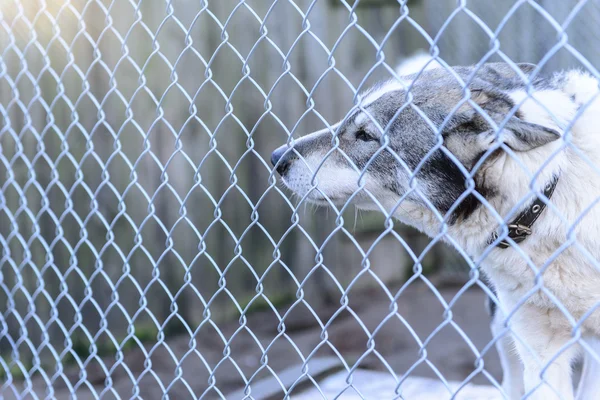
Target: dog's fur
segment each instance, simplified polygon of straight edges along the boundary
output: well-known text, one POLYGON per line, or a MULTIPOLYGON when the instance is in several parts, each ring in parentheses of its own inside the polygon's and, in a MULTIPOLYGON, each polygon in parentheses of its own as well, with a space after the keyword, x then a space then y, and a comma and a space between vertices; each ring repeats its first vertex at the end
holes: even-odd
MULTIPOLYGON (((580 328, 576 333, 593 346, 600 336, 600 311, 587 313, 600 303, 600 242, 600 207, 594 207, 600 196, 600 177, 595 166, 600 166, 600 100, 596 99, 598 81, 584 72, 571 71, 544 78, 532 75, 536 66, 524 63, 517 72, 506 64, 498 63, 475 67, 436 68, 381 84, 367 92, 361 99, 361 107, 350 112, 344 120, 328 129, 310 134, 276 150, 271 157, 285 185, 302 198, 314 203, 339 207, 350 201, 361 209, 374 209, 389 214, 433 237, 445 229, 444 239, 467 253, 480 264, 495 288, 502 311, 496 319, 496 329, 509 325, 520 360, 510 357, 511 350, 505 348, 504 368, 522 368, 523 389, 520 382, 505 383, 506 394, 517 399, 524 393, 531 399, 574 399, 570 365, 581 350, 574 337, 574 321, 580 328), (521 212, 545 186, 558 175, 558 182, 550 203, 533 227, 533 233, 523 242, 507 249, 489 248, 490 235, 521 212), (456 76, 468 84, 469 92, 464 91, 456 76)), ((600 378, 597 365, 587 361, 578 399, 597 398, 600 378)), ((513 347, 509 337, 498 346, 513 347)))

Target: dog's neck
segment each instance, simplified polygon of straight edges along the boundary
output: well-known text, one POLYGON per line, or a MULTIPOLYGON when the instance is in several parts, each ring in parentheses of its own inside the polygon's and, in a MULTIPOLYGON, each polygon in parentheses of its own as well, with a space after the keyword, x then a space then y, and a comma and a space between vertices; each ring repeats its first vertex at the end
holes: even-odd
MULTIPOLYGON (((598 92, 598 82, 590 76, 576 71, 557 74, 551 82, 552 89, 540 89, 532 93, 533 99, 527 97, 526 92, 515 92, 510 95, 516 101, 522 102, 519 112, 526 121, 544 125, 563 133, 562 139, 528 152, 511 155, 503 153, 490 169, 486 171, 486 181, 498 185, 497 197, 489 200, 503 220, 499 222, 490 211, 483 206, 480 214, 460 228, 471 226, 479 229, 466 230, 465 244, 476 242, 475 231, 481 232, 481 228, 486 226, 488 231, 496 229, 504 221, 510 220, 533 201, 532 181, 535 189, 542 192, 545 185, 557 175, 561 176, 550 205, 537 222, 532 236, 537 235, 559 243, 566 242, 566 233, 580 217, 581 213, 596 213, 600 215, 600 210, 589 209, 600 194, 600 180, 595 166, 600 166, 600 136, 594 133, 600 111, 600 100, 595 98, 598 92)), ((478 244, 471 247, 472 254, 481 254, 488 246, 480 240, 478 244)), ((599 220, 589 214, 584 221, 578 222, 582 226, 599 220)), ((535 246, 538 240, 527 238, 522 247, 535 246)), ((583 242, 588 238, 580 238, 583 242)))
POLYGON ((543 213, 547 206, 547 202, 551 201, 552 195, 558 182, 560 175, 555 175, 551 181, 547 182, 541 195, 537 197, 527 206, 505 227, 499 231, 494 231, 488 238, 488 245, 492 245, 503 249, 510 247, 512 243, 520 243, 528 238, 532 233, 532 228, 535 223, 543 213), (506 233, 502 232, 506 229, 506 233))
MULTIPOLYGON (((456 243, 473 256, 479 256, 487 249, 489 234, 497 230, 501 224, 512 221, 518 214, 529 206, 534 198, 534 189, 543 193, 544 187, 559 174, 561 179, 548 209, 541 215, 540 220, 561 220, 557 212, 573 221, 586 206, 582 204, 574 209, 569 203, 577 204, 579 193, 568 193, 574 187, 587 187, 592 194, 600 190, 589 179, 596 174, 591 165, 583 161, 579 155, 577 162, 573 161, 573 148, 565 145, 565 141, 572 143, 581 151, 588 154, 592 163, 600 165, 596 155, 600 153, 600 137, 589 138, 589 126, 596 126, 597 122, 590 125, 590 117, 596 119, 600 108, 600 101, 595 101, 586 112, 581 112, 582 105, 592 100, 598 89, 597 81, 586 75, 572 72, 556 76, 552 82, 553 87, 534 90, 530 96, 524 91, 516 91, 510 94, 516 104, 520 104, 519 114, 525 121, 543 125, 561 132, 566 132, 567 137, 528 152, 516 152, 510 154, 501 150, 496 156, 480 173, 479 180, 490 187, 489 192, 495 194, 488 201, 489 205, 483 204, 467 219, 448 228, 448 233, 456 243)), ((536 233, 548 225, 536 222, 536 233)), ((555 234, 564 235, 563 228, 555 234)))
MULTIPOLYGON (((535 193, 532 188, 541 193, 546 185, 557 175, 561 175, 550 204, 536 223, 533 234, 519 246, 523 248, 535 247, 541 236, 556 243, 564 243, 569 225, 565 221, 572 223, 600 196, 600 177, 592 164, 600 166, 600 135, 594 135, 593 129, 597 126, 597 117, 600 113, 600 100, 596 100, 582 112, 582 106, 593 99, 598 90, 598 82, 593 78, 576 71, 558 75, 550 82, 550 86, 532 90, 531 99, 525 90, 509 94, 519 106, 519 114, 526 121, 546 126, 562 133, 566 131, 568 136, 530 151, 508 153, 500 150, 476 177, 493 194, 467 218, 451 224, 446 221, 447 228, 442 227, 440 215, 421 205, 405 201, 400 208, 390 204, 390 209, 395 209, 395 216, 403 222, 413 226, 431 237, 438 237, 459 247, 476 260, 488 249, 488 235, 497 230, 502 223, 510 222, 533 201, 535 193), (576 151, 564 142, 572 143, 576 147, 576 151), (581 188, 586 188, 586 193, 581 193, 581 188), (446 229, 446 235, 440 235, 446 229)), ((599 205, 596 218, 588 218, 578 223, 581 225, 600 220, 600 209, 599 205)), ((498 249, 502 252, 511 251, 498 249)))

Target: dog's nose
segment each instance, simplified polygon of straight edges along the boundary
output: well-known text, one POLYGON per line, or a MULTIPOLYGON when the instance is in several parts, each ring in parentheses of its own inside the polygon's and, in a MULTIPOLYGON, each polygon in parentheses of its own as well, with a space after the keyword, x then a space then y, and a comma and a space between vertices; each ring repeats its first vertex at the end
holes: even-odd
POLYGON ((271 162, 276 168, 278 173, 283 176, 286 172, 289 167, 290 162, 289 161, 289 156, 287 155, 284 157, 285 152, 289 149, 285 145, 278 148, 272 153, 271 158, 271 162))

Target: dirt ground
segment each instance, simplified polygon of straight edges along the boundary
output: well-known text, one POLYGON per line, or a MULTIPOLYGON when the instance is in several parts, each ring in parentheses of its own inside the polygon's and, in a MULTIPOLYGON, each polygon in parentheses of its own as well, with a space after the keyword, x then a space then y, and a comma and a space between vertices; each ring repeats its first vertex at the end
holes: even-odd
MULTIPOLYGON (((227 394, 244 387, 246 381, 256 382, 279 373, 291 365, 302 364, 302 358, 336 355, 343 358, 350 369, 358 361, 360 369, 385 370, 391 368, 398 376, 408 373, 412 376, 435 377, 440 373, 445 379, 462 381, 475 371, 476 352, 482 352, 492 338, 489 329, 489 318, 485 309, 485 295, 479 288, 471 288, 462 293, 451 309, 451 315, 444 316, 444 309, 436 296, 424 283, 417 281, 410 285, 397 300, 398 315, 390 313, 390 303, 381 290, 350 295, 347 309, 336 306, 320 308, 315 316, 301 303, 288 312, 283 325, 271 310, 250 314, 244 324, 237 321, 218 325, 221 334, 208 323, 199 330, 194 343, 187 334, 173 338, 158 346, 147 345, 146 351, 152 351, 148 359, 140 349, 129 351, 122 362, 115 365, 114 360, 105 360, 112 384, 109 389, 105 389, 106 374, 97 362, 88 364, 85 377, 91 386, 81 383, 81 370, 73 368, 66 371, 79 399, 95 398, 89 391, 105 392, 103 399, 128 398, 136 394, 145 399, 161 399, 166 391, 171 399, 232 397, 227 394), (421 352, 419 342, 423 342, 425 351, 421 352), (321 328, 317 316, 326 328, 321 328)), ((484 372, 495 379, 500 380, 501 372, 495 348, 491 347, 484 356, 484 372)), ((59 399, 68 398, 69 388, 60 378, 54 385, 54 396, 59 399)), ((35 378, 32 383, 32 391, 43 397, 47 387, 42 378, 35 378)), ((439 289, 444 301, 452 301, 460 287, 447 287, 439 289)), ((482 385, 491 383, 484 373, 479 372, 471 381, 482 385)), ((11 399, 11 389, 23 390, 20 384, 4 390, 4 399, 11 399)))

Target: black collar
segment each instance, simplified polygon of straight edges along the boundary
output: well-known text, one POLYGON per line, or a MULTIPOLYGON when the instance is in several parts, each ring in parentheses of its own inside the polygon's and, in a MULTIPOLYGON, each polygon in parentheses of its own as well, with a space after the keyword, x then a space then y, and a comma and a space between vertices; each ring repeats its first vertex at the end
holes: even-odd
MULTIPOLYGON (((512 239, 515 243, 519 243, 525 240, 532 232, 531 228, 542 213, 546 207, 546 203, 536 196, 536 199, 511 222, 508 226, 508 232, 507 237, 512 239)), ((558 175, 556 175, 545 185, 543 193, 547 199, 550 199, 556 187, 558 180, 558 175)), ((509 242, 505 239, 499 242, 496 246, 503 249, 510 247, 509 242)), ((497 240, 499 236, 498 232, 493 232, 487 243, 491 244, 497 240)))

